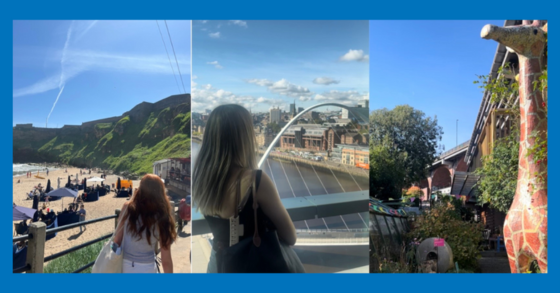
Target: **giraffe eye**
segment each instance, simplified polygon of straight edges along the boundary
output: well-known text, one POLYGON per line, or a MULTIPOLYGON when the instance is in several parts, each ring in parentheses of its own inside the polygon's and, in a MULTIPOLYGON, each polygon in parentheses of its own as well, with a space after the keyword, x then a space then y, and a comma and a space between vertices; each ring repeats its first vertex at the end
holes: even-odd
POLYGON ((534 35, 537 35, 538 31, 539 30, 534 29, 533 31, 534 35))

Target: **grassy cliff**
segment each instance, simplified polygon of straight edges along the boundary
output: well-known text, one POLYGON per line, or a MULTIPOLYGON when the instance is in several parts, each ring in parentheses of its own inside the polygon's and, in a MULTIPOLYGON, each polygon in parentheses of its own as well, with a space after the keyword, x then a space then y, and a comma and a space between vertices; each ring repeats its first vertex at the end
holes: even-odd
POLYGON ((154 104, 143 103, 111 122, 104 122, 60 129, 55 131, 34 128, 28 129, 14 129, 14 162, 59 162, 82 167, 98 167, 111 169, 115 171, 126 171, 139 175, 151 172, 153 162, 161 159, 175 157, 188 157, 190 153, 190 99, 183 102, 168 103, 167 107, 155 107, 154 104))

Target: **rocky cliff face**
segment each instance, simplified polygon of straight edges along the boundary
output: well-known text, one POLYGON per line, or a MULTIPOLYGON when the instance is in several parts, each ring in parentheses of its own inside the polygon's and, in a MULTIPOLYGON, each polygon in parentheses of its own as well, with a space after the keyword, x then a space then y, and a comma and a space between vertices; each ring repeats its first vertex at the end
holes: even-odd
POLYGON ((143 102, 121 116, 108 118, 84 123, 79 126, 65 126, 59 129, 35 128, 28 125, 18 125, 13 128, 13 160, 18 163, 39 162, 60 162, 83 167, 99 167, 112 169, 116 171, 128 171, 134 173, 150 173, 152 160, 157 160, 169 157, 184 157, 190 155, 190 94, 172 96, 155 103, 149 103, 143 102))

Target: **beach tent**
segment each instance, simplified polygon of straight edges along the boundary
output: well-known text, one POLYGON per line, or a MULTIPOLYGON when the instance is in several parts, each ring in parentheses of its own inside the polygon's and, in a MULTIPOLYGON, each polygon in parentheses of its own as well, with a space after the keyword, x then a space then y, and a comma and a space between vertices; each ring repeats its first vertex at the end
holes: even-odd
MULTIPOLYGON (((76 198, 78 195, 78 191, 73 190, 68 188, 60 188, 47 193, 47 197, 48 196, 55 198, 59 198, 68 197, 76 198)), ((62 205, 62 209, 64 206, 63 199, 61 205, 62 205)))
POLYGON ((60 188, 47 193, 47 196, 54 197, 71 197, 76 198, 78 194, 78 192, 74 190, 67 188, 60 188))
POLYGON ((51 182, 49 178, 47 183, 45 192, 48 192, 46 193, 50 192, 51 188, 51 182))
POLYGON ((89 182, 102 182, 106 179, 103 179, 98 177, 94 177, 89 179, 88 178, 89 182))
POLYGON ((69 174, 68 179, 67 187, 69 187, 71 184, 71 179, 69 174))
POLYGON ((120 177, 118 177, 117 184, 116 188, 118 189, 116 190, 120 190, 121 188, 121 181, 120 177))
POLYGON ((83 189, 85 190, 87 187, 87 178, 84 177, 83 182, 83 189))
POLYGON ((14 206, 13 209, 13 221, 17 221, 24 220, 32 219, 36 210, 37 209, 28 208, 21 206, 14 206))

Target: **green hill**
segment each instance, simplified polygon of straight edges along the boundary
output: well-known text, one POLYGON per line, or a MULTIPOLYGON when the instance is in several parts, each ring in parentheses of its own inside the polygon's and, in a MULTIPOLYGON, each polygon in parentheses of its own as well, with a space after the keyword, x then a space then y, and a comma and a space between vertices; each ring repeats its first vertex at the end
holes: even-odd
POLYGON ((35 128, 28 125, 17 125, 14 129, 14 162, 22 163, 31 162, 58 162, 81 167, 99 167, 119 171, 126 171, 139 175, 152 172, 152 165, 154 161, 174 157, 190 157, 190 95, 179 95, 170 97, 153 104, 149 103, 141 103, 121 116, 85 123, 80 126, 66 126, 60 129, 53 129, 35 128))

